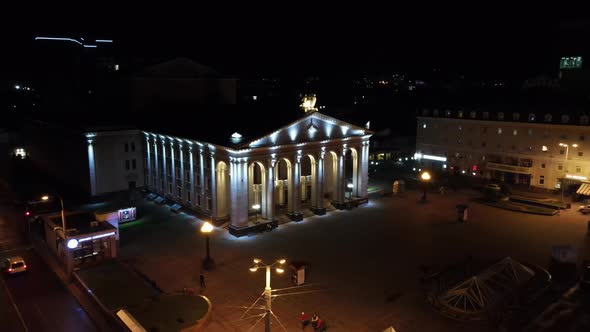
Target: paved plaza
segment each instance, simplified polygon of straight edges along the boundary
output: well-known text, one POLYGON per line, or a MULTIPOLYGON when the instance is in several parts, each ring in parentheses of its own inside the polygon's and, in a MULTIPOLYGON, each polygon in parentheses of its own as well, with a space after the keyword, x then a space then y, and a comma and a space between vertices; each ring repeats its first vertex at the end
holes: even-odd
MULTIPOLYGON (((426 302, 420 282, 425 267, 433 271, 463 261, 469 256, 479 259, 499 259, 509 255, 519 261, 547 266, 552 246, 566 243, 580 249, 580 260, 590 256, 586 234, 588 217, 581 215, 573 208, 556 216, 540 216, 502 210, 470 201, 478 194, 467 190, 443 195, 437 194, 428 195, 428 203, 420 204, 421 191, 409 191, 402 196, 374 198, 367 205, 348 211, 333 211, 326 215, 307 218, 302 222, 284 224, 274 231, 237 239, 219 227, 211 238, 211 254, 216 263, 216 269, 205 273, 207 287, 202 293, 211 299, 213 306, 212 320, 207 331, 248 331, 256 319, 240 320, 244 311, 263 291, 265 279, 264 271, 250 272, 252 258, 258 257, 269 263, 284 256, 287 260, 308 262, 307 283, 316 285, 281 292, 318 291, 275 298, 272 309, 289 331, 299 329, 297 317, 303 311, 310 313, 316 312, 327 322, 330 331, 380 331, 392 325, 398 332, 449 331, 493 331, 484 323, 470 323, 456 322, 442 317, 426 302), (457 223, 455 205, 466 202, 469 206, 469 220, 465 223, 457 223)), ((158 206, 151 202, 143 202, 138 205, 144 217, 137 222, 123 226, 121 230, 121 258, 155 281, 160 288, 169 293, 180 292, 185 286, 199 290, 200 261, 205 256, 205 241, 198 232, 202 221, 189 215, 172 213, 166 206, 158 206)), ((289 273, 272 276, 272 288, 292 287, 289 273)), ((264 331, 261 321, 253 331, 264 331)), ((281 331, 280 326, 275 322, 272 330, 281 331)), ((261 314, 261 310, 253 310, 252 315, 261 314)))

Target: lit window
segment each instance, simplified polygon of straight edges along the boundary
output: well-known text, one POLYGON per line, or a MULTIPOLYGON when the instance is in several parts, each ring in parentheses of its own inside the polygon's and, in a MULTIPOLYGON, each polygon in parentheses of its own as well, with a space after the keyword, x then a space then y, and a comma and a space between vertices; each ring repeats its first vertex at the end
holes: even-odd
POLYGON ((558 165, 558 170, 561 170, 559 171, 563 170, 563 165, 561 164, 558 165))
POLYGON ((257 100, 257 96, 255 94, 253 97, 252 95, 252 100, 255 101, 257 100))
POLYGON ((548 150, 547 146, 544 146, 543 144, 542 149, 543 152, 549 151, 548 150))
POLYGON ((423 129, 427 128, 427 124, 425 123, 423 123, 422 126, 422 128, 425 128, 423 129))
POLYGON ((534 113, 529 113, 528 117, 528 121, 533 122, 535 121, 536 117, 534 113))
POLYGON ((502 128, 498 128, 497 131, 497 132, 499 135, 502 134, 502 128))
POLYGON ((513 132, 513 136, 516 136, 518 134, 518 130, 516 129, 514 129, 513 132))
POLYGON ((120 69, 119 65, 117 64, 114 65, 114 70, 117 71, 120 69))
POLYGON ((542 169, 546 168, 546 164, 545 163, 541 163, 543 164, 540 164, 542 169))
POLYGON ((539 183, 540 185, 544 185, 544 180, 545 180, 543 175, 542 174, 539 178, 539 183))

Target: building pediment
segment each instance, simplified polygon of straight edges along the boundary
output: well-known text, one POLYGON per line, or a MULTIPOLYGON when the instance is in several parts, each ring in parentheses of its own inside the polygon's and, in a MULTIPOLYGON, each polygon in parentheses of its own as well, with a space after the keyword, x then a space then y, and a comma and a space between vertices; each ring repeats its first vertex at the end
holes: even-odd
POLYGON ((340 139, 350 137, 358 137, 373 133, 370 130, 339 120, 318 112, 314 112, 273 132, 244 144, 243 147, 248 147, 253 148, 280 145, 286 145, 334 139, 340 139))

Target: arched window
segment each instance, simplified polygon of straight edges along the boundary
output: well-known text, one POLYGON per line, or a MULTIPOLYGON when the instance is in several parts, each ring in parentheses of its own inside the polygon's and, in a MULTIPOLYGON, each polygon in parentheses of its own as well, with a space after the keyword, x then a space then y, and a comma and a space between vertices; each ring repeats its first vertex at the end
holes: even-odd
POLYGON ((470 118, 475 119, 476 117, 476 112, 475 111, 471 111, 470 114, 470 118))
POLYGON ((528 121, 530 122, 534 122, 536 119, 536 117, 534 113, 529 113, 528 117, 528 121))
POLYGON ((512 114, 513 121, 519 121, 520 115, 520 113, 516 113, 516 112, 512 114))
POLYGON ((547 123, 552 121, 552 115, 550 114, 545 114, 544 119, 545 123, 546 121, 547 123))
POLYGON ((569 115, 565 114, 561 115, 561 123, 565 123, 564 124, 569 122, 569 115))
POLYGON ((459 118, 463 118, 463 111, 461 110, 460 109, 457 113, 457 115, 459 118))
POLYGON ((499 112, 497 115, 498 120, 503 120, 504 118, 504 114, 503 112, 499 112))
POLYGON ((585 125, 587 125, 589 121, 589 117, 586 115, 582 115, 580 118, 580 124, 585 125))

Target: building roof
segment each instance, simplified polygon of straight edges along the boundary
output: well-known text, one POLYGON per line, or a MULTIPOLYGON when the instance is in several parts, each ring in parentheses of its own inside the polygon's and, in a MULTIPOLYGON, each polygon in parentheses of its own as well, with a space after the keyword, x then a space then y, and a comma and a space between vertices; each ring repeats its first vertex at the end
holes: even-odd
MULTIPOLYGON (((82 234, 93 233, 110 230, 115 230, 115 228, 106 222, 100 222, 95 225, 91 223, 97 220, 91 212, 71 212, 65 214, 65 221, 69 236, 74 236, 82 234)), ((57 213, 47 216, 47 219, 56 226, 62 227, 61 213, 57 213)))

